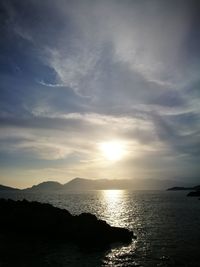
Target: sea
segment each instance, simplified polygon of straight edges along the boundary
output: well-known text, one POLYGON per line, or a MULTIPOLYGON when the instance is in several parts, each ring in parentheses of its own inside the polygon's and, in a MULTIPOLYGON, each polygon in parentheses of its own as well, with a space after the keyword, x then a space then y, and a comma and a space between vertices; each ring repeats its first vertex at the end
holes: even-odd
MULTIPOLYGON (((74 192, 60 193, 22 193, 14 192, 10 193, 0 192, 0 198, 10 198, 16 200, 27 199, 51 204, 57 207, 66 209, 73 214, 79 214, 83 212, 88 212, 94 214, 100 219, 104 220, 108 223, 113 226, 125 227, 133 231, 136 238, 129 244, 115 244, 104 251, 98 251, 94 250, 85 252, 74 246, 64 245, 52 247, 42 251, 41 255, 29 260, 28 266, 47 266, 51 267, 86 266, 90 267, 107 266, 115 266, 166 267, 170 266, 177 267, 200 267, 200 200, 195 197, 187 197, 187 191, 139 191, 117 190, 97 190, 95 191, 74 192)), ((21 266, 26 266, 27 262, 25 263, 21 260, 21 266)))

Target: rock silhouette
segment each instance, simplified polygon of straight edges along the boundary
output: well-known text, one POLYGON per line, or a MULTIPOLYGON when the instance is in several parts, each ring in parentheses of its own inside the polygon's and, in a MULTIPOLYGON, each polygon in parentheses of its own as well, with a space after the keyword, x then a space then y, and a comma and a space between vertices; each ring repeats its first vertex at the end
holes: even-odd
POLYGON ((96 216, 88 213, 83 213, 79 215, 75 216, 72 215, 66 210, 54 207, 49 204, 44 204, 37 202, 30 202, 26 200, 19 201, 0 199, 0 214, 1 218, 0 223, 0 234, 7 235, 16 235, 25 238, 30 238, 42 239, 50 241, 55 241, 72 242, 83 247, 104 247, 112 243, 119 242, 130 242, 133 237, 133 232, 123 228, 113 227, 102 220, 98 220, 96 216))
POLYGON ((196 190, 196 191, 200 190, 200 185, 196 185, 198 186, 188 187, 176 187, 178 186, 169 188, 168 187, 167 191, 180 191, 187 190, 185 191, 190 190, 196 190))
POLYGON ((196 190, 198 191, 192 191, 187 194, 187 196, 194 197, 199 197, 200 195, 200 190, 196 190))

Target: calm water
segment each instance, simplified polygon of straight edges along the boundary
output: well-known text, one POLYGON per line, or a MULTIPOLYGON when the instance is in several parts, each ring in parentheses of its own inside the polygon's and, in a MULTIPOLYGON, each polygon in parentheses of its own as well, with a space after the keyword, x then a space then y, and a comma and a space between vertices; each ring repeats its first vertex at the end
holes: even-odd
MULTIPOLYGON (((75 266, 145 266, 149 267, 182 266, 180 267, 189 266, 196 267, 200 266, 199 254, 200 250, 200 201, 196 198, 190 198, 186 197, 187 192, 135 191, 109 190, 103 191, 92 191, 81 193, 76 193, 72 192, 65 194, 25 194, 13 193, 8 195, 1 192, 0 197, 19 199, 37 200, 41 202, 47 202, 59 207, 68 209, 73 214, 78 214, 82 212, 90 212, 94 214, 99 218, 105 220, 111 225, 125 227, 133 230, 137 238, 129 246, 114 247, 107 251, 103 252, 99 252, 83 253, 76 248, 68 247, 53 248, 49 251, 43 254, 40 260, 41 266, 58 266, 62 267, 75 266)), ((40 266, 36 261, 32 266, 40 266)))

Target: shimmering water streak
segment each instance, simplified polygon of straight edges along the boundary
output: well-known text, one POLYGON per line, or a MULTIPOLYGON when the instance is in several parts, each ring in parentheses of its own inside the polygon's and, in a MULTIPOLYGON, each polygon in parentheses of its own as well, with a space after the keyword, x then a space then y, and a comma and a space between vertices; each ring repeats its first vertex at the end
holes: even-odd
POLYGON ((104 205, 105 209, 102 212, 102 214, 111 225, 118 226, 125 226, 126 212, 126 206, 125 199, 126 191, 124 190, 103 190, 100 192, 102 196, 102 200, 103 200, 105 204, 104 205))

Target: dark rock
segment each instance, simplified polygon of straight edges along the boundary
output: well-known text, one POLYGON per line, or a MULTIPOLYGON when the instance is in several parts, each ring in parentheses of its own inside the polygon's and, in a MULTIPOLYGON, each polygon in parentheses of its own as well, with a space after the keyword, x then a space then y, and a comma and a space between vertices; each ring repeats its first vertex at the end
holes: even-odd
POLYGON ((168 188, 167 191, 174 191, 189 190, 198 190, 196 191, 200 190, 200 185, 192 187, 176 187, 168 188))
POLYGON ((88 247, 104 247, 115 242, 130 242, 133 237, 133 233, 127 229, 116 227, 112 227, 102 220, 98 220, 96 216, 88 213, 84 213, 77 216, 73 216, 66 210, 54 207, 49 204, 44 204, 37 202, 30 202, 26 200, 18 201, 0 199, 0 214, 1 218, 0 223, 0 235, 17 235, 21 237, 28 238, 44 239, 50 241, 57 241, 72 242, 81 246, 88 247))
POLYGON ((194 197, 199 197, 200 195, 200 190, 196 191, 193 191, 188 193, 187 196, 194 197))
POLYGON ((173 188, 168 188, 167 191, 175 191, 188 190, 192 190, 191 186, 190 188, 184 187, 171 187, 173 188))
POLYGON ((196 186, 192 189, 198 190, 196 191, 200 191, 200 185, 196 186))

